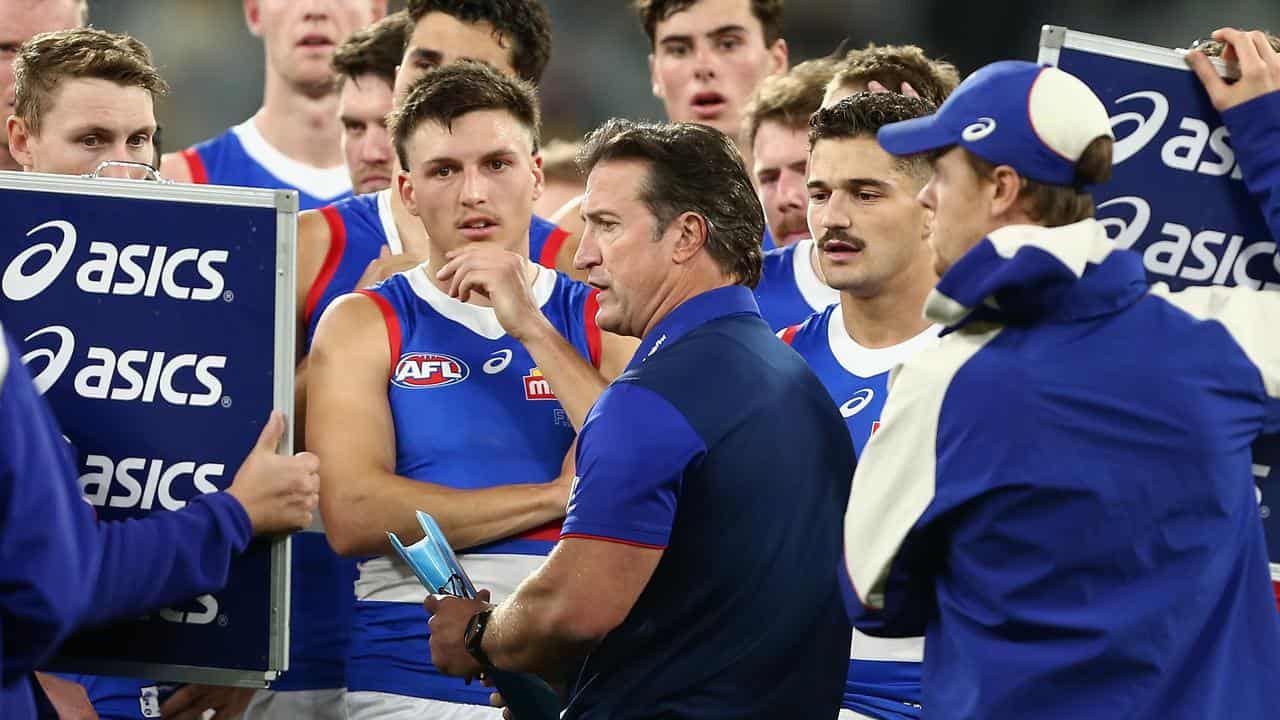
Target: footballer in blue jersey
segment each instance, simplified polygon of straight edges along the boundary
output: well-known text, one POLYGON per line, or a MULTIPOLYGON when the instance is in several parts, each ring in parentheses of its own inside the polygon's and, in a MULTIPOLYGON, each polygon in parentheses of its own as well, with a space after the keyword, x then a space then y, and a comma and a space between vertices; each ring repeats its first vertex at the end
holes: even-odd
MULTIPOLYGON (((875 133, 883 122, 918 117, 933 110, 925 101, 891 94, 860 93, 813 115, 808 175, 808 220, 813 234, 824 241, 818 257, 825 276, 839 294, 839 302, 778 334, 810 364, 837 405, 859 455, 878 426, 882 409, 891 391, 888 381, 891 370, 921 350, 936 343, 938 329, 923 318, 924 301, 935 281, 928 244, 930 215, 914 198, 927 180, 927 164, 902 164, 876 145, 875 133)), ((873 638, 854 630, 842 708, 844 716, 899 720, 921 717, 921 669, 923 638, 873 638)))
POLYGON ((752 173, 766 221, 764 266, 760 281, 756 288, 756 298, 762 316, 774 331, 800 323, 810 315, 838 301, 840 295, 822 280, 817 252, 806 220, 807 194, 805 183, 809 156, 808 117, 819 108, 824 87, 834 73, 834 62, 828 58, 800 63, 786 73, 767 77, 761 81, 746 108, 745 139, 751 145, 752 173))
POLYGON ((409 172, 402 179, 402 199, 425 226, 429 261, 332 304, 319 323, 309 357, 308 446, 338 461, 323 477, 323 510, 330 541, 341 554, 362 559, 354 593, 357 601, 348 669, 348 711, 354 720, 398 712, 455 713, 457 717, 491 717, 487 690, 441 675, 430 662, 427 617, 420 605, 428 594, 403 562, 389 554, 386 531, 410 538, 419 534, 413 510, 424 509, 436 518, 476 583, 504 596, 537 567, 558 538, 573 473, 563 467, 575 436, 574 424, 606 381, 594 367, 628 352, 613 352, 595 325, 595 291, 529 260, 529 221, 542 178, 534 154, 538 113, 532 87, 475 62, 453 63, 422 77, 392 116, 397 150, 409 172), (507 271, 554 335, 550 346, 577 357, 590 374, 585 393, 544 371, 529 338, 506 333, 507 305, 481 289, 440 275, 447 264, 464 257, 493 259, 498 265, 473 270, 480 279, 507 271), (472 104, 456 116, 444 114, 464 96, 472 104))
MULTIPOLYGON (((395 191, 389 190, 355 196, 318 210, 324 220, 324 225, 300 218, 300 235, 307 231, 308 237, 299 242, 319 246, 319 239, 327 240, 327 249, 312 282, 299 282, 299 310, 306 330, 304 347, 308 347, 323 311, 340 296, 359 289, 359 282, 372 262, 384 252, 394 255, 406 254, 405 242, 396 221, 395 208, 399 201, 395 191)), ((556 269, 556 260, 569 232, 534 214, 530 219, 529 239, 530 259, 549 269, 556 269)), ((419 261, 426 255, 423 250, 406 253, 419 261)), ((425 233, 416 233, 410 242, 425 242, 425 233)), ((307 249, 308 255, 320 255, 307 249)))

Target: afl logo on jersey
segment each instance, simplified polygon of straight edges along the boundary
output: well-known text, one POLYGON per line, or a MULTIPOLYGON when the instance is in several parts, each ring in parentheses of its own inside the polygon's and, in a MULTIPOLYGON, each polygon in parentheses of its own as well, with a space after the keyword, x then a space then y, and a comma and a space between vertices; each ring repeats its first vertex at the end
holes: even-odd
POLYGON ((407 389, 421 389, 442 387, 462 382, 469 376, 468 366, 461 360, 451 356, 433 353, 412 352, 401 355, 392 378, 392 384, 407 389))

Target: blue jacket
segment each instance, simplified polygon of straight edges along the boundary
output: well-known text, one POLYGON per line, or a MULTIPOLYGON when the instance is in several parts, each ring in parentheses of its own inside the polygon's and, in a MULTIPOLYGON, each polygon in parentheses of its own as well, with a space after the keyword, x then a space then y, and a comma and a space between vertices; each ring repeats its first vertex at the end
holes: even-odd
MULTIPOLYGON (((1008 226, 992 233, 947 270, 926 305, 926 315, 948 328, 939 345, 916 355, 895 375, 881 424, 859 461, 845 523, 847 568, 856 594, 855 625, 866 633, 891 636, 927 634, 923 680, 926 718, 1271 717, 1280 705, 1280 621, 1270 589, 1266 550, 1251 469, 1251 444, 1260 434, 1280 432, 1280 293, 1201 286, 1176 293, 1148 287, 1138 255, 1114 249, 1099 222, 1089 220, 1058 228, 1008 226)), ((1243 147, 1259 147, 1242 169, 1274 232, 1280 224, 1280 165, 1273 118, 1268 148, 1255 128, 1232 132, 1243 147)), ((1273 94, 1224 115, 1276 110, 1280 94, 1273 94)))

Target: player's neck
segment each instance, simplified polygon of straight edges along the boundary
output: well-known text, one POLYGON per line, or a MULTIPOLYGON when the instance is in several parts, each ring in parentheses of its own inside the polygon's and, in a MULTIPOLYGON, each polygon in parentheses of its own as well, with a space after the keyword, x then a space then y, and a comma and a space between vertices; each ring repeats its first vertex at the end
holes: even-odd
POLYGON ((923 305, 936 280, 926 262, 923 267, 910 267, 897 277, 890 280, 880 292, 870 295, 861 295, 841 290, 840 309, 846 330, 852 339, 863 347, 875 349, 894 346, 915 337, 932 324, 923 317, 923 305))
POLYGON ((337 116, 338 95, 333 91, 309 94, 290 84, 279 74, 267 68, 263 105, 253 117, 255 126, 269 144, 291 159, 321 169, 326 169, 340 166, 345 162, 341 150, 341 125, 337 116))
POLYGON ((403 250, 408 256, 430 258, 430 248, 428 238, 422 222, 408 211, 404 204, 401 196, 394 186, 390 190, 390 204, 393 220, 399 234, 403 250))

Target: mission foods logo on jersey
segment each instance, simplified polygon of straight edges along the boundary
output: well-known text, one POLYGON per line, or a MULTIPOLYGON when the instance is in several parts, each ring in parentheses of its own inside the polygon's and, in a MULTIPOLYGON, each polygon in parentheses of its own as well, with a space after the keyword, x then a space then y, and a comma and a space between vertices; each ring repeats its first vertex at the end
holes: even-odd
POLYGON ((462 360, 448 355, 425 352, 408 352, 400 357, 392 377, 392 384, 405 389, 422 389, 442 387, 462 382, 469 376, 469 368, 462 360))
POLYGON ((549 383, 537 368, 533 368, 528 375, 523 376, 525 394, 526 400, 558 400, 554 392, 553 392, 549 383))

